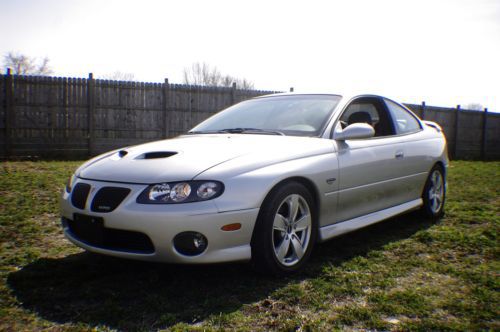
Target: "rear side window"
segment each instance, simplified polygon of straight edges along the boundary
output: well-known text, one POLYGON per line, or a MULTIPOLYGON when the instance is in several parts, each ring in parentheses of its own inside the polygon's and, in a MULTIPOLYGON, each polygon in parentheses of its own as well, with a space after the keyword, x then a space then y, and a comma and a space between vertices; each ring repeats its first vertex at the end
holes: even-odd
POLYGON ((410 113, 405 109, 399 105, 389 100, 384 100, 391 115, 394 122, 394 126, 397 134, 405 134, 419 131, 421 128, 419 123, 417 119, 410 113))

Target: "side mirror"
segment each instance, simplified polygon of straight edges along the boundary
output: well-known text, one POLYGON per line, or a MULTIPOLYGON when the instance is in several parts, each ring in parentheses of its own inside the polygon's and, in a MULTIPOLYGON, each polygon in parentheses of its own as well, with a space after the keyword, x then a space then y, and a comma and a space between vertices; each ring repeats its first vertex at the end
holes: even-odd
POLYGON ((374 136, 375 132, 373 127, 365 123, 354 123, 341 130, 341 126, 338 126, 334 133, 333 139, 337 140, 361 139, 370 138, 374 136))

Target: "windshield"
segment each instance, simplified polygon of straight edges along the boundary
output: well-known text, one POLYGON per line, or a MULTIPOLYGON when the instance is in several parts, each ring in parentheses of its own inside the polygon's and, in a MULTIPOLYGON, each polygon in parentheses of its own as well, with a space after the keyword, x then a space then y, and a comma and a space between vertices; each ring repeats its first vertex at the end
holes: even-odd
POLYGON ((339 101, 341 97, 333 95, 296 95, 292 96, 279 96, 253 99, 239 103, 220 112, 194 127, 189 133, 212 133, 220 132, 261 134, 279 134, 301 136, 319 136, 339 101))

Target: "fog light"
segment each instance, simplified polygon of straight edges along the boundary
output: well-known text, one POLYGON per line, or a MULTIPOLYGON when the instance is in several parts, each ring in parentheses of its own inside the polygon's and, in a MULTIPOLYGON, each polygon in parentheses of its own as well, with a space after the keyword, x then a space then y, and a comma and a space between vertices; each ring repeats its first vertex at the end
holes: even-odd
POLYGON ((175 236, 174 241, 174 247, 176 251, 183 255, 192 256, 198 255, 202 253, 206 250, 208 243, 207 238, 203 234, 196 232, 183 232, 175 236))

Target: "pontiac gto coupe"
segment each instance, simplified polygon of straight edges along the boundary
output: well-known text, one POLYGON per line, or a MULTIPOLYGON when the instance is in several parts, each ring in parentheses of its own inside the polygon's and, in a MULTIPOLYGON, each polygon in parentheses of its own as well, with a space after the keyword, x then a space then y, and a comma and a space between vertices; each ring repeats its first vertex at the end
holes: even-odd
POLYGON ((79 167, 68 182, 61 199, 62 223, 65 236, 76 245, 93 252, 126 258, 177 263, 209 263, 250 260, 257 269, 274 274, 282 274, 300 269, 310 256, 314 244, 412 210, 419 209, 429 218, 440 218, 444 208, 448 159, 446 141, 441 129, 436 123, 421 120, 404 106, 384 97, 374 95, 292 94, 263 96, 242 102, 217 113, 180 137, 120 149, 95 157, 79 167))

